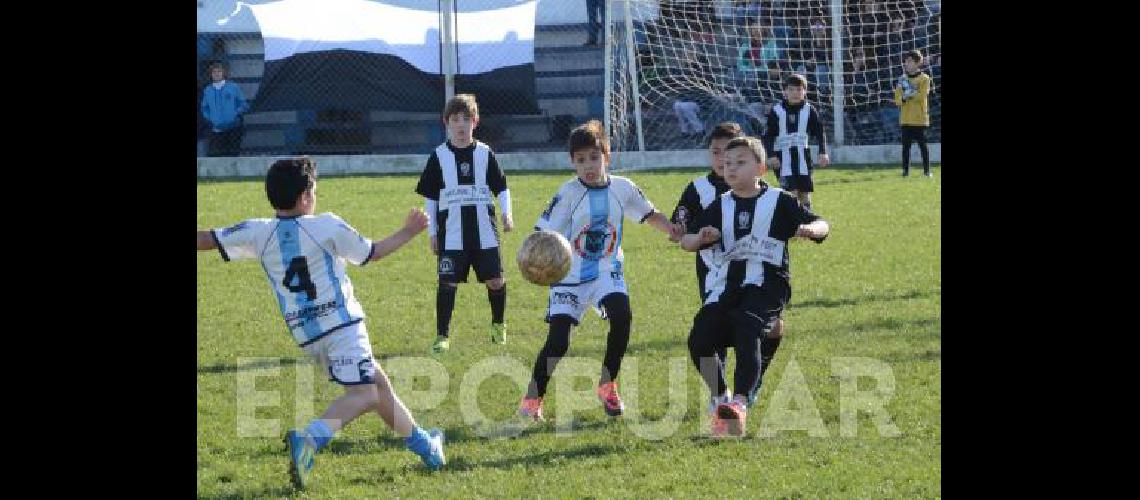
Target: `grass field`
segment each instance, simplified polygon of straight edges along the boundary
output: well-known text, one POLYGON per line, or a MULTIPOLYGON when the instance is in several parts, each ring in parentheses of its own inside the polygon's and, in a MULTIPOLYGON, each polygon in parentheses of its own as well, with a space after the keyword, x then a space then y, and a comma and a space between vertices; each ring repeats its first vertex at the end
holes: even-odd
MULTIPOLYGON (((509 173, 517 230, 504 236, 504 267, 509 284, 507 345, 493 345, 488 340, 489 305, 482 284, 460 286, 449 353, 429 362, 428 349, 434 336, 435 264, 424 234, 384 260, 348 271, 364 310, 374 352, 422 426, 445 429, 449 464, 442 472, 429 473, 373 413, 352 422, 317 458, 311 488, 295 494, 289 484, 282 432, 320 413, 341 390, 304 359, 285 329, 260 265, 253 261, 224 263, 215 251, 197 254, 197 485, 200 498, 297 497, 305 498, 590 497, 941 498, 941 170, 935 165, 935 178, 900 178, 898 166, 830 168, 816 171, 815 211, 830 221, 833 233, 822 246, 799 240, 791 245, 793 298, 785 314, 787 334, 763 385, 759 406, 749 414, 747 438, 715 441, 705 437, 707 392, 687 358, 686 338, 698 305, 692 254, 681 251, 652 228, 627 222, 624 244, 634 323, 620 380, 628 411, 624 420, 609 420, 594 399, 574 399, 573 391, 591 392, 605 348, 606 323, 589 311, 573 335, 568 356, 583 359, 560 366, 551 382, 546 423, 516 433, 506 432, 524 389, 505 374, 491 375, 475 387, 476 373, 500 356, 498 366, 529 369, 545 338, 546 289, 523 282, 513 261, 519 244, 560 183, 572 174, 509 173), (854 410, 854 391, 890 398, 879 415, 854 410), (670 397, 684 399, 678 419, 654 425, 669 413, 670 397), (879 370, 857 380, 843 375, 842 366, 879 370), (433 394, 428 374, 433 367, 447 378, 433 394), (670 384, 670 366, 679 366, 685 382, 670 384), (264 425, 246 426, 255 417, 264 425)), ((409 207, 422 205, 412 176, 326 178, 319 182, 317 212, 336 212, 369 238, 384 238, 399 226, 409 207)), ((197 228, 222 227, 246 218, 272 216, 261 180, 198 182, 197 228)), ((629 176, 661 210, 670 213, 683 188, 699 171, 630 172, 629 176)))

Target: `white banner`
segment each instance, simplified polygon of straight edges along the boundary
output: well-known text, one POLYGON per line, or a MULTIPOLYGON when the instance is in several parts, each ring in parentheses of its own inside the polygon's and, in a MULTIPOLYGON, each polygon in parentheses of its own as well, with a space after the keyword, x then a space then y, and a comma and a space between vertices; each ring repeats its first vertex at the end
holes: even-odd
POLYGON ((465 185, 452 188, 444 189, 440 191, 440 210, 444 210, 453 207, 491 203, 493 198, 490 189, 486 186, 465 185))

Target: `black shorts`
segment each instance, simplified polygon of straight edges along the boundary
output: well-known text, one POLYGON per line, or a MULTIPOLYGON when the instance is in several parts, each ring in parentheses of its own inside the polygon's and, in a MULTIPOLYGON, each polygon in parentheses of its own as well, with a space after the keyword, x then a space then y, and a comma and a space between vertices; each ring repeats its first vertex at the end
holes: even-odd
MULTIPOLYGON (((734 330, 754 333, 761 338, 765 337, 775 325, 790 299, 790 286, 767 286, 763 287, 747 286, 741 289, 734 290, 723 293, 717 302, 703 306, 697 316, 709 331, 701 334, 720 335, 727 332, 714 332, 729 326, 734 330)), ((731 334, 723 338, 723 345, 729 345, 731 338, 731 334)))
MULTIPOLYGON (((704 287, 709 269, 698 253, 697 257, 696 268, 697 280, 698 278, 697 288, 702 304, 708 296, 708 292, 704 288, 704 287)), ((779 313, 777 313, 777 318, 782 315, 783 306, 785 308, 789 298, 785 298, 782 306, 779 313)), ((790 289, 784 292, 782 292, 786 297, 790 297, 790 289)), ((752 289, 756 287, 748 287, 752 289)))
POLYGON ((912 142, 918 142, 925 141, 926 137, 926 131, 928 127, 923 126, 901 125, 901 139, 903 143, 912 142))
POLYGON ((812 178, 810 174, 804 175, 793 174, 786 177, 779 177, 781 189, 788 191, 794 191, 810 193, 814 191, 814 186, 812 178))
POLYGON ((474 267, 477 279, 481 282, 502 277, 502 271, 499 247, 471 250, 446 250, 437 258, 439 282, 459 283, 467 281, 470 268, 474 267))

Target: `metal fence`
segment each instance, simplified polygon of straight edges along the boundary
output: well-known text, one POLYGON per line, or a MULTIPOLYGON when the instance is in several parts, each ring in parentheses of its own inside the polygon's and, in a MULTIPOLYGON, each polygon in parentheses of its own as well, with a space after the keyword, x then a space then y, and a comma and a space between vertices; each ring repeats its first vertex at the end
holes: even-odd
MULTIPOLYGON (((919 1, 843 2, 836 18, 828 1, 717 1, 705 2, 620 0, 608 2, 605 23, 592 24, 586 12, 588 0, 537 0, 533 30, 533 94, 510 104, 513 91, 501 91, 497 98, 506 104, 484 106, 476 136, 499 152, 562 151, 570 128, 591 118, 621 120, 629 133, 619 138, 621 149, 637 149, 631 88, 636 73, 645 150, 687 149, 704 146, 700 134, 680 132, 680 118, 670 103, 683 93, 700 104, 696 116, 706 131, 721 118, 737 119, 759 134, 758 116, 780 96, 771 85, 775 71, 761 73, 738 59, 760 60, 784 71, 804 71, 814 82, 833 82, 835 72, 842 77, 842 144, 886 144, 898 141, 897 110, 890 102, 890 85, 901 71, 901 52, 916 47, 928 55, 924 70, 935 78, 935 91, 931 98, 931 142, 940 141, 941 80, 940 3, 919 1), (706 77, 703 83, 670 84, 654 75, 700 53, 707 67, 731 76, 706 77), (836 39, 842 44, 842 64, 833 64, 836 39), (590 31, 604 32, 607 24, 610 38, 598 34, 598 43, 588 43, 590 31), (626 101, 622 113, 607 113, 623 95, 626 101), (820 37, 820 19, 835 36, 820 37), (624 13, 627 5, 634 14, 627 24, 624 13), (633 66, 626 55, 632 41, 633 66), (728 93, 701 93, 705 88, 728 93)), ((199 1, 196 68, 198 92, 199 156, 318 154, 389 154, 424 153, 445 139, 440 114, 447 94, 446 51, 440 48, 440 75, 426 78, 409 71, 385 72, 366 51, 337 49, 335 60, 316 57, 300 61, 285 82, 270 57, 282 44, 266 33, 249 6, 235 8, 235 1, 199 1), (202 114, 203 90, 211 86, 210 65, 219 63, 250 105, 241 118, 236 143, 228 149, 202 114), (375 95, 359 91, 361 82, 384 82, 375 95), (407 109, 412 102, 423 103, 418 109, 407 109)), ((416 34, 426 47, 446 47, 449 25, 459 39, 472 32, 473 12, 525 6, 527 0, 443 0, 385 0, 365 3, 416 11, 435 20, 416 34)), ((838 102, 835 84, 815 85, 809 97, 822 108, 830 134, 836 131, 833 106, 838 102)), ((453 90, 487 97, 500 90, 457 74, 453 90)), ((484 65, 492 55, 459 49, 459 65, 484 65)), ((336 12, 320 12, 329 18, 300 20, 307 23, 330 22, 336 12)))

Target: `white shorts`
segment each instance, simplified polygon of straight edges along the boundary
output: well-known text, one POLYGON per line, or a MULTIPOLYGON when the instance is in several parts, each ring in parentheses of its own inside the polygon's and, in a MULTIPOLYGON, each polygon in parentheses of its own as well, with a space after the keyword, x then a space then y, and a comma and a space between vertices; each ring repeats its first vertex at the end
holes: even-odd
POLYGON ((603 275, 590 282, 571 286, 551 286, 546 321, 555 315, 563 314, 571 317, 576 325, 578 324, 587 307, 593 306, 600 316, 600 301, 611 293, 619 293, 628 295, 626 284, 624 277, 621 273, 610 275, 603 275))
POLYGON ((364 322, 361 321, 353 325, 342 328, 317 341, 302 348, 309 355, 319 363, 328 373, 331 381, 344 385, 359 385, 375 383, 377 370, 364 322))

